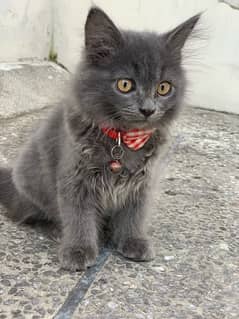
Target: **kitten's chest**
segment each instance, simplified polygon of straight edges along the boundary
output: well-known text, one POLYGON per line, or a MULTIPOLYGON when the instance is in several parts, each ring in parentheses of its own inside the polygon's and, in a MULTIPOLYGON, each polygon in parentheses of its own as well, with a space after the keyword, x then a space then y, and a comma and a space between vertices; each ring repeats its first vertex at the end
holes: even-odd
POLYGON ((101 193, 100 191, 102 204, 105 210, 110 209, 118 209, 124 206, 127 201, 131 197, 138 196, 140 190, 144 185, 147 181, 148 177, 148 171, 145 165, 144 167, 136 170, 132 173, 126 167, 122 167, 121 171, 116 173, 117 172, 112 172, 111 168, 108 168, 108 173, 103 176, 101 188, 101 193))
POLYGON ((111 209, 119 209, 125 205, 127 200, 139 196, 141 190, 147 183, 150 177, 151 164, 156 159, 162 140, 157 137, 159 136, 155 134, 142 148, 135 151, 130 149, 126 146, 122 144, 123 154, 119 159, 112 157, 112 150, 117 143, 109 138, 104 136, 100 138, 95 137, 82 144, 81 150, 79 154, 82 163, 80 173, 81 174, 80 181, 83 177, 85 183, 87 183, 93 193, 95 192, 95 196, 99 204, 103 211, 111 209), (122 168, 119 172, 112 170, 112 162, 118 162, 122 168))
POLYGON ((124 156, 118 160, 111 157, 112 156, 107 157, 104 163, 104 167, 102 171, 104 184, 102 188, 101 196, 103 207, 106 209, 116 209, 124 206, 126 201, 131 197, 139 196, 140 189, 146 185, 149 175, 152 157, 152 149, 149 151, 141 150, 136 152, 134 151, 124 150, 124 156), (117 162, 120 167, 116 170, 112 168, 112 163, 117 162))

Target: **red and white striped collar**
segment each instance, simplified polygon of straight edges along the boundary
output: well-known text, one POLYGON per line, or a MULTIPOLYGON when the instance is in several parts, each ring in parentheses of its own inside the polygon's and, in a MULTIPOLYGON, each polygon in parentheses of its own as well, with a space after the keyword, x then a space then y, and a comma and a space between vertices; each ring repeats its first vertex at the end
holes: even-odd
POLYGON ((103 127, 101 129, 104 134, 105 134, 114 140, 118 140, 120 138, 125 145, 130 149, 136 151, 142 148, 149 139, 155 130, 153 129, 147 129, 149 130, 143 129, 133 129, 126 131, 118 130, 113 128, 103 127))

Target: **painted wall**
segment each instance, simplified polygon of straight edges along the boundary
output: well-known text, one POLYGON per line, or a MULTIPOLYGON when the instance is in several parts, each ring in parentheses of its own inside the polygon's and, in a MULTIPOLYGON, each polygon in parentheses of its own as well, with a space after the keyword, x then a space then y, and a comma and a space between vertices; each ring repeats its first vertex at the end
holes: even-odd
POLYGON ((14 61, 27 58, 38 58, 42 59, 48 56, 51 37, 51 9, 50 11, 51 1, 47 0, 0 0, 0 37, 1 41, 0 50, 0 61, 14 61))
MULTIPOLYGON (((120 0, 95 0, 94 4, 98 5, 104 9, 120 27, 141 30, 145 29, 160 32, 168 30, 192 15, 200 11, 205 11, 201 20, 201 33, 204 39, 200 41, 188 42, 185 52, 184 64, 190 80, 190 85, 186 103, 203 107, 239 113, 239 42, 238 38, 239 30, 239 10, 234 8, 239 0, 224 0, 231 5, 214 0, 120 0), (190 49, 193 54, 189 55, 190 49)), ((83 29, 87 12, 93 1, 86 0, 0 0, 0 37, 1 41, 0 56, 0 61, 8 61, 31 57, 48 58, 52 43, 58 56, 58 61, 64 65, 73 73, 79 60, 84 38, 83 29)))

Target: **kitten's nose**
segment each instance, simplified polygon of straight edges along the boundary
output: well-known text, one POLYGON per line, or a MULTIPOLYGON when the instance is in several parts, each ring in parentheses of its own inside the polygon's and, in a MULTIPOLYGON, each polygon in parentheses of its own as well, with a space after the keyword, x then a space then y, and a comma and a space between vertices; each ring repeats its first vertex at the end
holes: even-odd
POLYGON ((151 108, 139 108, 139 111, 146 117, 148 117, 152 115, 155 111, 155 109, 151 108))

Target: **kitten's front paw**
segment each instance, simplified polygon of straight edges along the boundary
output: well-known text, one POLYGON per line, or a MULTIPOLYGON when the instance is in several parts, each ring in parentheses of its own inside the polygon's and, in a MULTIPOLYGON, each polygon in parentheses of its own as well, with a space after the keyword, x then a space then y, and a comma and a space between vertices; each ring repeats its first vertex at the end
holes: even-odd
POLYGON ((87 247, 85 248, 79 247, 76 249, 64 247, 60 249, 59 256, 60 263, 62 268, 68 270, 74 271, 81 270, 85 270, 86 268, 94 265, 96 259, 97 253, 96 249, 95 249, 91 247, 87 247))
POLYGON ((152 247, 147 239, 142 239, 130 238, 126 240, 125 240, 122 245, 119 246, 118 250, 124 257, 137 261, 149 261, 154 259, 155 255, 154 251, 152 247))

